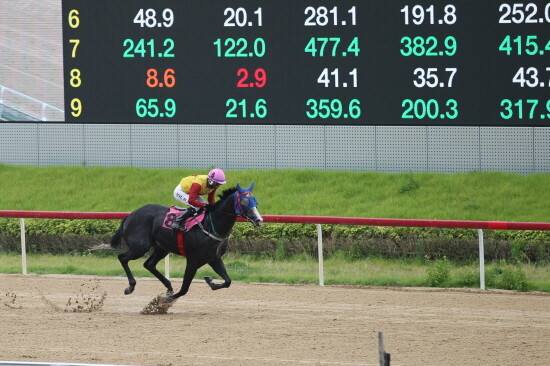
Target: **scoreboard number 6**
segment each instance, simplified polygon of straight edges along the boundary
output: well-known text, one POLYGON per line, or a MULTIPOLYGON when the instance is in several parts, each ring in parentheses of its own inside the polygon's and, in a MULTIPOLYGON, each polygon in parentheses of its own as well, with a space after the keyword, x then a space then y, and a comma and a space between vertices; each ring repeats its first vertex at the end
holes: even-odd
POLYGON ((80 21, 79 16, 78 18, 79 13, 78 10, 74 9, 72 9, 69 13, 68 19, 69 25, 70 27, 74 29, 79 27, 80 21))

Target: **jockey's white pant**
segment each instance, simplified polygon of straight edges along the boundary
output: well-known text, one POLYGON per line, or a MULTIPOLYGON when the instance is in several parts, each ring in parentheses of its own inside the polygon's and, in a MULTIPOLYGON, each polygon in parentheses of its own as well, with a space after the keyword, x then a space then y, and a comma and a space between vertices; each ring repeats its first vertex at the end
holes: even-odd
MULTIPOLYGON (((176 200, 188 206, 194 207, 194 208, 198 209, 198 207, 193 206, 188 202, 189 198, 189 194, 183 191, 182 190, 180 185, 176 185, 178 186, 174 189, 173 195, 176 200)), ((197 199, 197 201, 201 202, 206 204, 207 203, 200 195, 197 199)))

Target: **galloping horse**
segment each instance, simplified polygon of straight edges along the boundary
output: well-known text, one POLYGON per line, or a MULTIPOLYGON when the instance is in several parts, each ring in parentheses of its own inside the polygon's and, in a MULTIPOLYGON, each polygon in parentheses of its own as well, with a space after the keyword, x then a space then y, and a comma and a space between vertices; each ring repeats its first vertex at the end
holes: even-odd
POLYGON ((257 209, 257 201, 251 193, 254 183, 247 188, 241 188, 238 183, 236 187, 223 191, 218 202, 207 211, 202 222, 194 226, 184 234, 184 249, 177 230, 169 228, 166 222, 170 208, 165 206, 154 204, 145 205, 131 213, 122 220, 119 228, 112 238, 110 246, 114 248, 120 248, 124 242, 130 250, 117 256, 125 271, 129 281, 129 286, 125 290, 125 294, 131 294, 134 290, 136 281, 128 265, 129 261, 143 257, 152 246, 153 251, 151 256, 145 261, 144 266, 163 283, 167 290, 166 302, 171 302, 186 294, 193 279, 198 269, 208 263, 216 273, 224 279, 224 283, 216 284, 212 282, 212 277, 208 276, 204 278, 213 290, 230 287, 231 281, 221 257, 227 250, 227 239, 230 234, 238 216, 246 219, 256 227, 260 226, 263 220, 257 209), (181 288, 178 292, 174 294, 171 282, 156 269, 157 263, 168 255, 169 252, 187 256, 187 262, 181 288))

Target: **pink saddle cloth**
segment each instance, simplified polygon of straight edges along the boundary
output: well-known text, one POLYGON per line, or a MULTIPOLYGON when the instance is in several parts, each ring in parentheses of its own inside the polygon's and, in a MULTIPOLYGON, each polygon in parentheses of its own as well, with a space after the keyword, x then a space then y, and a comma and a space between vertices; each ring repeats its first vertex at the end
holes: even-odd
MULTIPOLYGON (((164 219, 162 227, 172 230, 171 225, 176 219, 178 215, 185 211, 178 208, 174 206, 170 206, 169 210, 166 214, 164 219)), ((184 224, 185 228, 184 232, 188 231, 194 226, 202 221, 205 214, 204 210, 201 214, 191 217, 186 220, 184 224)))

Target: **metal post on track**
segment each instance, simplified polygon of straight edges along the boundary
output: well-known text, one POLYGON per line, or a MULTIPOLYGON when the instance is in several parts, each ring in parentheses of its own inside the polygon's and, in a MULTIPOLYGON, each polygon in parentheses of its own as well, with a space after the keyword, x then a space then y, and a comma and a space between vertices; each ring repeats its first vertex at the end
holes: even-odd
POLYGON ((390 363, 391 359, 390 354, 385 352, 385 350, 383 340, 383 334, 382 332, 378 332, 379 353, 379 365, 382 366, 390 366, 390 363))
POLYGON ((23 275, 27 275, 27 267, 26 248, 25 223, 23 218, 20 218, 21 241, 21 250, 22 270, 23 275))
POLYGON ((484 242, 483 231, 482 229, 478 229, 479 247, 479 260, 480 282, 480 289, 485 290, 485 276, 484 255, 484 242))
POLYGON ((316 224, 317 228, 318 244, 318 256, 319 278, 319 284, 320 286, 324 286, 324 278, 323 257, 323 252, 322 235, 322 231, 321 224, 316 224))
POLYGON ((165 268, 165 276, 169 281, 170 277, 170 263, 169 259, 170 255, 169 253, 165 258, 164 260, 165 268))

